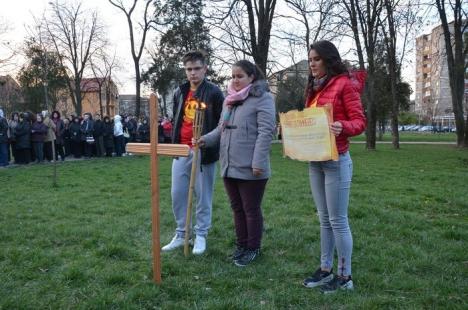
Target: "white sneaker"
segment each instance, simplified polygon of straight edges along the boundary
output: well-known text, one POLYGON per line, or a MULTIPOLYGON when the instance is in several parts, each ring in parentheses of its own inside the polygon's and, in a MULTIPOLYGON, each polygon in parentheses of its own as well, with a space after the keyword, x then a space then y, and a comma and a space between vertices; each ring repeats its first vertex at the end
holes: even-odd
POLYGON ((169 244, 163 246, 161 250, 164 251, 170 251, 180 247, 184 246, 184 238, 175 235, 169 244))
POLYGON ((202 254, 205 252, 206 248, 206 238, 202 236, 197 235, 195 239, 193 250, 193 254, 198 255, 202 254))

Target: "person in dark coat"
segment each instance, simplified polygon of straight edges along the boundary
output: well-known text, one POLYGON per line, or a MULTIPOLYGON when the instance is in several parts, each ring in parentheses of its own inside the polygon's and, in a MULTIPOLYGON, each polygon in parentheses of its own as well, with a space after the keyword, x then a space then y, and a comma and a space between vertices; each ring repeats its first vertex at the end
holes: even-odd
POLYGON ((129 122, 131 125, 129 129, 130 137, 130 142, 136 142, 137 133, 138 123, 136 119, 136 118, 131 115, 129 117, 129 122))
POLYGON ((96 156, 99 157, 104 156, 105 152, 104 141, 103 139, 104 125, 103 121, 101 119, 101 115, 99 114, 95 114, 94 123, 94 134, 95 144, 96 156))
POLYGON ((125 154, 126 144, 129 142, 131 142, 131 133, 133 130, 133 124, 134 123, 130 122, 130 116, 125 116, 122 123, 124 135, 124 152, 125 154))
POLYGON ((137 133, 137 135, 139 142, 145 143, 149 143, 150 139, 150 126, 149 126, 147 118, 143 118, 142 122, 138 128, 137 133))
POLYGON ((112 157, 112 154, 114 146, 114 137, 113 133, 114 129, 114 124, 113 124, 108 116, 104 116, 103 133, 103 142, 105 150, 106 157, 112 157))
POLYGON ((81 124, 81 135, 82 133, 81 140, 83 141, 84 147, 85 158, 90 158, 92 154, 92 144, 94 144, 94 141, 92 142, 89 141, 89 138, 94 138, 93 133, 94 135, 94 122, 90 113, 85 113, 84 116, 83 120, 81 124))
POLYGON ((58 160, 58 155, 60 155, 62 161, 66 160, 65 159, 65 155, 63 146, 64 144, 64 137, 65 127, 64 123, 61 119, 61 114, 57 111, 53 111, 52 114, 52 120, 55 125, 55 133, 56 137, 55 144, 55 160, 58 160))
POLYGON ((31 127, 29 119, 30 117, 29 113, 20 113, 19 118, 19 122, 16 127, 15 134, 16 146, 16 152, 17 156, 16 161, 17 164, 28 164, 31 160, 31 127))
POLYGON ((15 136, 16 128, 19 122, 19 113, 17 112, 13 112, 11 116, 11 118, 8 124, 9 128, 9 141, 11 149, 11 155, 12 153, 14 159, 14 163, 16 163, 17 154, 16 153, 16 140, 15 136))
MULTIPOLYGON (((186 54, 182 60, 187 80, 176 89, 173 96, 173 103, 174 123, 171 142, 175 144, 185 144, 192 148, 193 126, 195 114, 195 109, 201 101, 205 104, 202 134, 206 134, 216 128, 220 117, 224 98, 222 91, 217 86, 206 79, 207 65, 207 59, 203 52, 194 51, 186 54)), ((219 146, 209 147, 200 151, 195 184, 196 207, 193 232, 195 236, 194 246, 192 252, 193 254, 200 255, 206 251, 206 237, 211 226, 212 212, 212 196, 214 187, 216 163, 219 157, 219 146)), ((186 233, 185 228, 187 205, 187 195, 190 183, 190 173, 194 153, 191 148, 189 156, 176 158, 172 161, 171 189, 172 205, 176 226, 176 232, 171 242, 162 247, 162 251, 170 251, 184 245, 184 238, 186 233)))
POLYGON ((8 123, 5 117, 4 118, 4 113, 2 109, 0 109, 0 167, 9 165, 8 154, 8 134, 9 128, 8 123))
POLYGON ((44 158, 44 142, 48 132, 48 127, 44 124, 43 120, 42 115, 38 114, 36 118, 36 121, 32 124, 31 129, 31 142, 32 142, 35 155, 37 164, 38 163, 42 163, 42 162, 44 158))
POLYGON ((63 144, 65 153, 65 157, 69 156, 71 153, 71 142, 70 137, 71 139, 70 132, 70 124, 71 126, 70 120, 69 118, 65 118, 63 121, 64 125, 64 129, 62 139, 63 137, 63 144))
POLYGON ((82 154, 81 143, 81 138, 80 121, 79 117, 74 117, 70 126, 70 133, 71 151, 72 155, 73 154, 74 158, 81 158, 82 154))

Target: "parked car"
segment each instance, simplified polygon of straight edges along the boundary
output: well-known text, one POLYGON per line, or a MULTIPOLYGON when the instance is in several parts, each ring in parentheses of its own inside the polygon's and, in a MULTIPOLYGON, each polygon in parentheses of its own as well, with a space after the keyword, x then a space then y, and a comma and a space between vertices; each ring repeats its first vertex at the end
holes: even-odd
POLYGON ((433 126, 429 125, 425 125, 427 126, 423 126, 417 131, 424 132, 429 132, 433 131, 433 126))

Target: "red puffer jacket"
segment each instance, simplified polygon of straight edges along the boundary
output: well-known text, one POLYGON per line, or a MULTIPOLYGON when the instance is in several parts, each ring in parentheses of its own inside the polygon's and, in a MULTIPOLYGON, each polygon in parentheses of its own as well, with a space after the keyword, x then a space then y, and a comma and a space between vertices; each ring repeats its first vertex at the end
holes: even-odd
MULTIPOLYGON (((343 74, 333 77, 325 86, 320 93, 317 102, 317 106, 322 106, 328 104, 333 104, 333 117, 334 121, 339 121, 343 124, 343 129, 340 135, 336 137, 336 141, 338 153, 342 154, 349 150, 349 145, 348 137, 361 134, 366 129, 366 120, 361 103, 360 94, 364 88, 365 80, 367 75, 365 71, 358 71, 348 74, 343 74)), ((306 105, 308 107, 312 101, 308 98, 306 105)))

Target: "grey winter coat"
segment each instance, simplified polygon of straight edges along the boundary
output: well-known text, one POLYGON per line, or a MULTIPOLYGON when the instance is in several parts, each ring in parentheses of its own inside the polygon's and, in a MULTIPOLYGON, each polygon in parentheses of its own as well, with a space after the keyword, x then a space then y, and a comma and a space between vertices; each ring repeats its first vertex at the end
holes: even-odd
MULTIPOLYGON (((265 80, 259 80, 254 83, 250 90, 249 95, 243 102, 233 107, 228 124, 223 131, 222 124, 222 116, 218 127, 206 135, 202 137, 207 147, 214 145, 220 140, 220 156, 221 176, 246 180, 266 179, 270 177, 271 173, 270 164, 270 148, 276 125, 274 100, 272 96, 269 92, 268 85, 265 80), (253 175, 252 168, 257 168, 263 171, 261 175, 257 177, 253 175)), ((222 115, 226 112, 227 108, 224 103, 222 115)))

